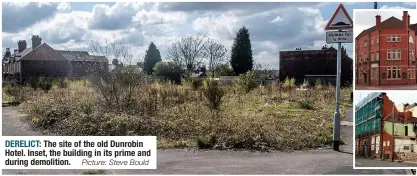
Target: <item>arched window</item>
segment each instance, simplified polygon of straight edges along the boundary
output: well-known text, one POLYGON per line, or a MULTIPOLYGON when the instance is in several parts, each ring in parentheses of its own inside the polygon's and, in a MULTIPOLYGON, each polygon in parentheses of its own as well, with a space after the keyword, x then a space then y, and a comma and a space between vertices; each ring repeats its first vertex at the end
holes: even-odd
POLYGON ((409 38, 409 43, 414 43, 414 39, 411 35, 409 38))

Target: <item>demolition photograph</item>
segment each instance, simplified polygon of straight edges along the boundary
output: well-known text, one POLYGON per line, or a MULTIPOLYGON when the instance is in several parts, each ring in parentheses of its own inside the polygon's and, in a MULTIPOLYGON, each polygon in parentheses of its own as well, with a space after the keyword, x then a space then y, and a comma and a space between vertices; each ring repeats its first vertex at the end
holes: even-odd
POLYGON ((355 168, 368 167, 381 167, 385 168, 390 167, 417 167, 417 145, 416 141, 417 119, 417 91, 408 92, 398 91, 391 91, 389 92, 355 92, 355 153, 355 168))

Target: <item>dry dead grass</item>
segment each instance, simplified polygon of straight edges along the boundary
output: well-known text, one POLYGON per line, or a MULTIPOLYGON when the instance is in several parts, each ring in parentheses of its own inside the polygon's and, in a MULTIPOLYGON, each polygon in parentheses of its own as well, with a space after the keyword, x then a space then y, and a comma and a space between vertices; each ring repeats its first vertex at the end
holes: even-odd
MULTIPOLYGON (((69 87, 61 89, 56 88, 47 93, 40 91, 27 92, 27 99, 21 106, 23 110, 31 115, 32 122, 42 128, 46 128, 63 135, 157 135, 159 142, 158 147, 162 148, 177 147, 192 147, 224 149, 287 150, 298 150, 319 147, 330 144, 332 139, 332 122, 335 100, 333 87, 326 87, 320 90, 315 89, 301 90, 288 90, 279 85, 261 86, 245 95, 232 86, 222 86, 226 93, 219 111, 212 111, 205 104, 201 91, 185 86, 163 83, 156 83, 142 86, 135 91, 133 108, 120 112, 116 112, 103 104, 101 98, 88 83, 77 82, 79 83, 71 83, 69 87), (309 100, 312 110, 301 108, 299 102, 309 100)), ((352 106, 349 98, 351 89, 343 89, 341 96, 343 107, 352 106)))

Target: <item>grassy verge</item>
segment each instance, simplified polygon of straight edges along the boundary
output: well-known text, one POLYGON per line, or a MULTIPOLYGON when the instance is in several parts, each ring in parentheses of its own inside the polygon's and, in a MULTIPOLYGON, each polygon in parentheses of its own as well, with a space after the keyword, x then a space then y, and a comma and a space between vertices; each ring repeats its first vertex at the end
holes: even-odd
MULTIPOLYGON (((157 83, 142 85, 134 89, 131 99, 121 99, 122 108, 116 108, 108 105, 92 86, 86 81, 71 82, 67 88, 54 88, 47 93, 40 91, 27 92, 27 99, 21 106, 22 110, 29 114, 32 122, 40 128, 51 130, 61 135, 149 135, 158 136, 158 148, 189 148, 220 149, 283 150, 299 150, 324 146, 332 143, 332 122, 335 100, 335 90, 331 87, 303 90, 287 89, 278 84, 265 86, 259 86, 246 93, 241 92, 234 86, 222 86, 224 96, 218 110, 213 110, 208 107, 202 91, 194 87, 164 83, 157 83)), ((350 104, 350 89, 342 89, 341 103, 350 104)))
POLYGON ((85 171, 81 174, 86 175, 101 175, 105 174, 105 171, 103 170, 89 170, 85 171))

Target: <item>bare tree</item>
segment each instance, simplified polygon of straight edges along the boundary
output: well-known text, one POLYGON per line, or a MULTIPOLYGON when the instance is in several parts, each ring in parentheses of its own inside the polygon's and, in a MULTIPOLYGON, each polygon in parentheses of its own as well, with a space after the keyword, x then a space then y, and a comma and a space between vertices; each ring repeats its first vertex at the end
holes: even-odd
POLYGON ((268 64, 264 64, 257 62, 255 62, 254 65, 254 71, 256 72, 256 76, 258 77, 265 78, 273 77, 274 72, 271 72, 273 67, 271 66, 273 65, 268 64))
POLYGON ((173 60, 175 64, 179 66, 179 67, 187 70, 188 71, 193 71, 202 63, 203 59, 207 57, 207 52, 206 54, 205 49, 207 44, 207 40, 205 36, 203 35, 199 35, 197 36, 191 36, 183 37, 181 40, 174 43, 169 47, 167 56, 168 58, 173 60))
POLYGON ((206 51, 208 59, 209 70, 211 70, 213 74, 212 75, 214 78, 214 73, 215 69, 218 65, 224 61, 225 56, 227 52, 227 50, 223 45, 218 43, 212 39, 208 39, 206 45, 206 51))
POLYGON ((134 55, 131 49, 132 48, 125 45, 123 41, 116 41, 116 39, 110 40, 106 38, 105 37, 104 41, 95 41, 91 40, 89 47, 89 51, 93 54, 98 55, 102 55, 106 57, 108 59, 116 59, 120 62, 122 63, 126 63, 131 62, 134 57, 134 55))
MULTIPOLYGON (((96 74, 91 77, 92 84, 96 89, 102 96, 108 106, 117 111, 128 108, 132 107, 134 90, 143 83, 144 79, 144 75, 137 69, 133 67, 120 64, 110 71, 105 72, 100 74, 96 74)), ((104 56, 109 59, 115 59, 126 63, 132 60, 134 55, 130 47, 128 47, 122 42, 110 41, 106 39, 104 43, 100 43, 99 41, 91 41, 90 46, 90 51, 95 54, 99 54, 104 56)))

